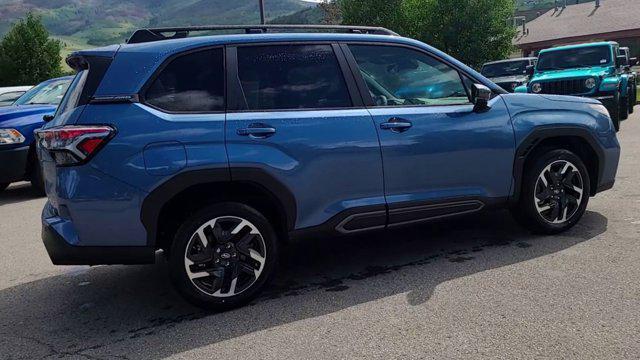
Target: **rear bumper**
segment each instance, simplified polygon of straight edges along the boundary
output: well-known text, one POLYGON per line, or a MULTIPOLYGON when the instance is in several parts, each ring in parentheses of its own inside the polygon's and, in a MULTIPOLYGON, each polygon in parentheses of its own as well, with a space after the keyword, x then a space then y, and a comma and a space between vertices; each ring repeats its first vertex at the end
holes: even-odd
MULTIPOLYGON (((123 264, 150 264, 155 262, 155 249, 149 247, 133 246, 129 247, 121 246, 85 246, 75 245, 70 242, 77 241, 77 236, 74 230, 73 225, 70 221, 57 216, 45 218, 43 212, 42 227, 42 239, 49 256, 53 264, 58 265, 82 265, 123 264)), ((45 206, 45 212, 50 211, 45 206)))
POLYGON ((0 183, 9 183, 24 180, 26 176, 27 160, 28 158, 29 146, 5 150, 0 148, 0 183))

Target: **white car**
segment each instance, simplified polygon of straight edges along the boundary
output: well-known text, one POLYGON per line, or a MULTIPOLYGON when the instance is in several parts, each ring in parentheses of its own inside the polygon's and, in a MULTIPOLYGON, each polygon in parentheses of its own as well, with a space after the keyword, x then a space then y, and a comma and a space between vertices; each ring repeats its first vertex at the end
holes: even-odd
POLYGON ((14 101, 31 88, 33 86, 16 86, 12 87, 0 87, 0 106, 6 106, 11 105, 14 101))

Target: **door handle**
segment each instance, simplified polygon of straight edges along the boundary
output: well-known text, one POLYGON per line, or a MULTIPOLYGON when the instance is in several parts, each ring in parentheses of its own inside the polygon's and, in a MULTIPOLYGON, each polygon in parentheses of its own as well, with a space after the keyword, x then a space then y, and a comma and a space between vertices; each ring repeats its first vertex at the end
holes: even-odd
POLYGON ((250 136, 256 138, 265 138, 273 135, 276 133, 276 129, 266 124, 258 123, 256 124, 252 124, 245 128, 237 129, 237 134, 241 136, 250 136))
POLYGON ((412 123, 406 120, 397 118, 393 118, 386 122, 380 124, 380 128, 384 130, 390 130, 396 132, 402 132, 407 130, 412 127, 412 123))

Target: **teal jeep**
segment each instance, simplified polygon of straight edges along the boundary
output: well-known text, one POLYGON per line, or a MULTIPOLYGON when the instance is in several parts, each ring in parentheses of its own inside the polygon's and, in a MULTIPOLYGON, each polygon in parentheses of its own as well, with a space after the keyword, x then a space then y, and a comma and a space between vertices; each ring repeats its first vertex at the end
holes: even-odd
POLYGON ((616 129, 619 130, 619 122, 628 118, 630 106, 635 105, 635 99, 631 99, 633 92, 630 88, 629 77, 624 68, 628 66, 626 57, 619 54, 619 45, 615 42, 598 42, 592 43, 564 46, 542 50, 539 54, 539 59, 537 65, 529 68, 531 79, 528 84, 516 88, 514 92, 526 92, 540 94, 570 95, 594 98, 601 101, 607 108, 616 129))

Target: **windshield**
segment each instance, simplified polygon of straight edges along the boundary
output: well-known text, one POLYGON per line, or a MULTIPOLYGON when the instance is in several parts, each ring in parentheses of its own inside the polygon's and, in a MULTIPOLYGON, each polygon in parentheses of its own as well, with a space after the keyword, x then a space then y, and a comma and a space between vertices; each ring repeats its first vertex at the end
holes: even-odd
POLYGON ((15 101, 14 105, 30 105, 35 104, 58 105, 62 99, 70 83, 70 79, 62 79, 54 81, 42 83, 29 90, 15 101))
POLYGON ((504 62, 484 65, 481 71, 481 74, 489 78, 508 76, 521 75, 526 74, 526 68, 529 64, 529 60, 517 60, 519 61, 504 62))
POLYGON ((539 59, 537 66, 537 71, 554 70, 599 66, 605 66, 611 63, 611 52, 609 46, 593 46, 589 47, 561 50, 557 50, 541 53, 539 59))

